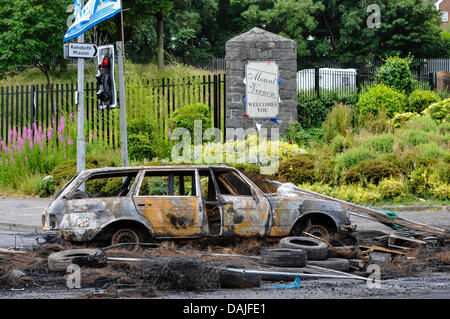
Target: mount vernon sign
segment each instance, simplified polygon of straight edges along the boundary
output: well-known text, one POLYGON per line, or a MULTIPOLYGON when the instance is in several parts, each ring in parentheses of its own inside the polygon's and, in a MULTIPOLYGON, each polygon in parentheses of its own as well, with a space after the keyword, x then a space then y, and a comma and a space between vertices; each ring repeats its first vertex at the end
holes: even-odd
POLYGON ((246 66, 245 73, 246 74, 244 82, 246 85, 246 113, 249 118, 276 118, 279 113, 279 104, 280 100, 279 91, 279 70, 278 65, 274 62, 253 62, 249 61, 246 66))

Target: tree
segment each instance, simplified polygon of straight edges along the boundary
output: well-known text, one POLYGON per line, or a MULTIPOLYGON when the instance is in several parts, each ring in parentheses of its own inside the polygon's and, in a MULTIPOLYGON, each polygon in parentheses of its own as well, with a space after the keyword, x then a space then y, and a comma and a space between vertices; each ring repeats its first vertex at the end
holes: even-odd
POLYGON ((319 14, 324 8, 321 1, 305 0, 301 1, 293 0, 280 0, 276 1, 268 0, 241 0, 247 5, 247 9, 240 15, 254 26, 261 27, 269 31, 291 38, 297 42, 299 57, 305 57, 310 56, 311 52, 308 46, 308 40, 312 31, 317 27, 318 22, 315 16, 319 14))
POLYGON ((50 1, 40 0, 3 0, 0 9, 0 71, 2 74, 19 72, 30 66, 35 66, 45 74, 48 84, 52 84, 52 76, 58 64, 64 64, 63 53, 63 37, 67 30, 67 17, 66 8, 71 4, 71 0, 54 0, 50 1))
POLYGON ((324 4, 324 10, 314 15, 319 24, 312 32, 313 40, 309 43, 312 53, 312 57, 315 62, 332 59, 344 62, 362 62, 398 54, 406 57, 410 52, 416 57, 431 57, 441 55, 443 46, 447 46, 448 41, 441 41, 440 20, 440 14, 431 2, 419 0, 315 0, 315 2, 324 4), (367 21, 372 12, 367 12, 369 5, 378 3, 381 13, 381 23, 380 28, 369 28, 367 21))
POLYGON ((167 13, 171 11, 175 3, 181 2, 184 0, 137 0, 133 1, 129 0, 125 0, 124 3, 124 8, 130 8, 130 18, 134 21, 138 21, 145 18, 149 15, 156 16, 157 28, 156 26, 158 54, 156 55, 158 56, 157 60, 158 68, 162 69, 164 66, 164 20, 167 13))

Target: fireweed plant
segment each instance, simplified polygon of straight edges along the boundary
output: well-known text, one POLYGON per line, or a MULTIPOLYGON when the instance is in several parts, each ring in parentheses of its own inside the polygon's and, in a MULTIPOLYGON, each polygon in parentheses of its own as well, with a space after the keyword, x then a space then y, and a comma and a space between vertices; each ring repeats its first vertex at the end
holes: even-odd
MULTIPOLYGON (((17 189, 20 184, 28 177, 38 174, 47 174, 58 164, 68 159, 76 157, 76 149, 77 123, 72 113, 62 116, 57 120, 53 119, 50 127, 46 129, 40 125, 34 123, 29 127, 24 127, 22 132, 18 132, 15 128, 10 130, 7 141, 0 141, 0 186, 17 189)), ((92 140, 90 136, 88 142, 92 140)))

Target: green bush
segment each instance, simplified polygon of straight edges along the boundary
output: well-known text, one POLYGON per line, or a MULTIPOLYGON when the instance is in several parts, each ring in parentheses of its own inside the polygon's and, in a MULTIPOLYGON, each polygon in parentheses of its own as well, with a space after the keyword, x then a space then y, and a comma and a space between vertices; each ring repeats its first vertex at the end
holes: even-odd
POLYGON ((376 154, 365 147, 361 147, 352 148, 343 153, 336 156, 337 168, 338 170, 342 170, 342 169, 351 167, 357 164, 366 160, 374 159, 378 156, 376 154))
POLYGON ((390 87, 383 84, 380 84, 359 95, 359 101, 358 99, 357 107, 361 114, 366 115, 370 113, 376 114, 384 109, 389 117, 393 117, 395 113, 400 113, 404 112, 407 104, 405 95, 396 91, 390 87))
POLYGON ((407 111, 412 112, 420 113, 432 104, 438 102, 440 99, 438 95, 432 91, 422 90, 414 90, 410 95, 408 99, 408 106, 407 111))
POLYGON ((400 176, 401 172, 394 164, 385 160, 367 160, 362 162, 351 168, 345 173, 344 178, 345 183, 350 184, 362 182, 366 183, 378 184, 381 180, 385 178, 396 177, 400 176))
POLYGON ((392 178, 387 178, 380 181, 379 186, 383 199, 389 199, 400 198, 406 195, 405 192, 406 189, 404 184, 401 180, 392 178))
POLYGON ((303 129, 300 123, 296 123, 291 125, 286 132, 285 136, 284 136, 283 140, 287 142, 292 142, 300 146, 310 146, 311 143, 318 142, 322 142, 323 136, 323 128, 313 128, 303 129))
POLYGON ((391 134, 385 134, 381 135, 375 136, 369 138, 363 142, 361 144, 362 147, 366 147, 370 150, 379 154, 384 154, 391 153, 394 143, 394 136, 391 134))
POLYGON ((47 176, 44 178, 38 183, 37 188, 38 193, 39 197, 47 197, 51 195, 55 192, 55 184, 53 176, 47 176))
POLYGON ((421 113, 424 115, 429 115, 431 118, 439 123, 444 122, 450 122, 450 98, 445 99, 445 100, 432 104, 421 113))
POLYGON ((410 66, 413 60, 412 57, 402 58, 398 56, 394 56, 386 59, 383 65, 377 69, 376 74, 377 79, 382 83, 393 88, 398 91, 410 94, 412 90, 414 81, 415 81, 412 73, 410 69, 410 66))
POLYGON ((128 148, 129 158, 133 160, 151 159, 155 157, 155 153, 152 147, 155 133, 155 129, 150 121, 145 119, 135 120, 130 121, 127 126, 128 148))
POLYGON ((314 168, 315 164, 315 160, 313 156, 308 154, 301 154, 288 159, 281 162, 278 169, 277 176, 286 178, 287 181, 295 184, 310 183, 314 182, 315 176, 314 168))
POLYGON ((409 121, 406 123, 405 127, 408 129, 419 129, 426 132, 439 132, 438 125, 431 117, 427 116, 417 116, 419 117, 414 117, 409 121))
POLYGON ((398 128, 402 127, 405 123, 415 117, 418 117, 419 115, 419 114, 411 112, 408 112, 404 113, 399 113, 395 114, 392 120, 392 121, 394 128, 398 128))
POLYGON ((409 130, 406 132, 406 136, 407 142, 411 145, 416 146, 422 144, 426 144, 428 141, 428 133, 422 130, 417 129, 415 130, 409 130))
POLYGON ((431 142, 426 144, 422 144, 418 146, 418 153, 420 154, 420 158, 423 159, 438 159, 442 158, 442 160, 447 153, 445 150, 444 150, 439 146, 438 146, 436 142, 431 142))
POLYGON ((350 106, 342 104, 336 104, 331 111, 327 116, 323 124, 324 132, 324 137, 325 141, 331 141, 336 135, 340 134, 344 136, 346 135, 348 129, 352 127, 352 119, 353 121, 352 109, 350 106))
POLYGON ((335 169, 336 163, 336 161, 332 159, 322 159, 318 161, 318 162, 315 169, 315 177, 317 181, 328 184, 334 184, 336 177, 335 169))
POLYGON ((326 119, 327 115, 337 102, 347 105, 355 105, 358 99, 358 94, 353 94, 342 96, 337 93, 333 92, 330 94, 325 94, 318 98, 315 96, 306 95, 299 94, 297 108, 297 120, 304 129, 311 128, 320 127, 324 120, 326 119))
POLYGON ((189 130, 193 137, 194 131, 194 121, 198 120, 202 121, 202 132, 209 128, 212 126, 211 119, 211 115, 209 107, 200 103, 187 105, 177 110, 171 114, 169 122, 169 129, 172 131, 177 128, 184 128, 189 130))

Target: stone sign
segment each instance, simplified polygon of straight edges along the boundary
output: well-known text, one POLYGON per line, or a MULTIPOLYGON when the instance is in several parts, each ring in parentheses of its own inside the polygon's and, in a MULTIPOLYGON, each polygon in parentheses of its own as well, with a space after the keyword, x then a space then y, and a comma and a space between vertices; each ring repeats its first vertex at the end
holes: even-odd
POLYGON ((225 125, 226 129, 261 129, 278 128, 281 135, 286 131, 291 123, 296 123, 297 119, 297 45, 295 41, 258 28, 254 28, 243 34, 229 40, 226 45, 226 121, 225 125))
POLYGON ((278 65, 274 62, 266 61, 268 62, 248 62, 246 66, 246 73, 244 83, 246 86, 246 113, 249 118, 276 118, 279 113, 279 103, 280 99, 279 94, 279 70, 278 65))

